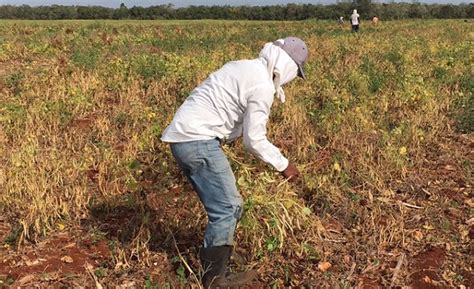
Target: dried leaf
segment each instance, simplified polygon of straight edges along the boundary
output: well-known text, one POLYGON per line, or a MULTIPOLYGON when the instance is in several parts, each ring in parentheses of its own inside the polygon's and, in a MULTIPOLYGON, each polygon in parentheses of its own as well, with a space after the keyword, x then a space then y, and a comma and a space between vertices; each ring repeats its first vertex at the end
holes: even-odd
POLYGON ((40 263, 41 262, 37 259, 33 261, 26 260, 25 263, 27 266, 32 266, 40 263))
POLYGON ((474 217, 466 221, 466 224, 470 226, 474 226, 474 217))
POLYGON ((322 224, 320 220, 318 220, 320 219, 316 220, 316 228, 318 233, 321 233, 326 231, 326 229, 322 224))
POLYGON ((63 249, 70 248, 76 246, 76 243, 74 242, 72 242, 68 244, 63 247, 63 249))
POLYGON ((450 171, 454 171, 456 169, 454 167, 450 165, 447 165, 443 168, 450 171))
POLYGON ((471 208, 474 208, 474 199, 467 199, 463 202, 471 208))
POLYGON ((414 237, 417 241, 421 241, 423 238, 423 233, 420 231, 415 231, 414 233, 414 237))
POLYGON ((60 260, 66 263, 73 263, 73 258, 67 255, 65 256, 63 256, 60 260))
POLYGON ((347 255, 345 255, 343 259, 346 264, 350 264, 351 262, 351 256, 347 255))
POLYGON ((46 273, 41 275, 40 280, 43 281, 51 281, 58 280, 59 278, 59 273, 55 272, 50 272, 52 273, 46 273))
POLYGON ((35 278, 35 275, 33 274, 29 274, 31 275, 27 275, 23 277, 18 281, 19 285, 23 285, 31 281, 35 278))
MULTIPOLYGON (((387 189, 388 190, 383 190, 382 193, 383 196, 387 197, 391 197, 395 196, 395 192, 393 190, 387 189)), ((390 200, 388 202, 390 203, 394 201, 390 200)))
POLYGON ((407 153, 407 148, 405 147, 401 147, 399 150, 399 154, 403 156, 405 156, 407 153))
POLYGON ((434 230, 434 227, 432 225, 428 224, 427 224, 423 226, 424 229, 429 230, 434 230))
POLYGON ((452 246, 451 245, 450 243, 446 243, 445 245, 446 249, 446 251, 451 251, 452 246))
POLYGON ((323 272, 326 272, 332 265, 331 263, 324 261, 326 262, 320 262, 318 265, 319 270, 323 272))

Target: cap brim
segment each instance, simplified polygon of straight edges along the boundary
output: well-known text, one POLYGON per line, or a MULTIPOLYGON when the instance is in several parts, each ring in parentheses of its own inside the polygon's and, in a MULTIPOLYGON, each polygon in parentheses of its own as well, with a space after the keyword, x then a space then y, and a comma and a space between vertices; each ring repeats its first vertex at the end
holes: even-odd
POLYGON ((305 74, 303 70, 303 67, 299 65, 298 66, 298 73, 297 75, 303 79, 306 80, 306 78, 305 74))

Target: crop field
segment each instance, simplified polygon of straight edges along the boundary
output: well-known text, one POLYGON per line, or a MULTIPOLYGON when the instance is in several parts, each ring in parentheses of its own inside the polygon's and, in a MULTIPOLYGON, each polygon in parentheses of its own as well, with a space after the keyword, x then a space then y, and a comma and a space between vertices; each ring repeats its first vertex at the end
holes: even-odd
POLYGON ((196 85, 229 60, 256 58, 265 43, 291 35, 305 39, 311 54, 306 67, 307 81, 297 80, 286 87, 287 103, 274 102, 268 127, 268 137, 302 171, 302 177, 292 184, 284 180, 280 174, 246 152, 241 141, 224 146, 244 201, 244 214, 236 232, 236 245, 231 265, 236 269, 258 269, 258 279, 251 288, 470 288, 474 283, 474 206, 473 183, 474 153, 474 22, 461 20, 422 20, 382 22, 376 27, 364 21, 358 34, 351 33, 349 27, 326 21, 274 22, 215 21, 13 21, 0 21, 0 286, 55 288, 198 288, 202 271, 197 256, 206 222, 206 214, 191 186, 179 171, 167 145, 158 139, 177 109, 196 85))

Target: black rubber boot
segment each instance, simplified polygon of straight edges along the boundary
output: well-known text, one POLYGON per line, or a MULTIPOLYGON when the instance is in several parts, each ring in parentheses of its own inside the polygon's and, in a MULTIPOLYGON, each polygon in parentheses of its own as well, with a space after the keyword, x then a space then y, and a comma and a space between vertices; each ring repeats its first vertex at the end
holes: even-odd
POLYGON ((200 258, 205 273, 204 274, 202 280, 205 289, 212 288, 238 288, 247 284, 252 281, 257 275, 255 270, 238 273, 230 273, 228 270, 228 265, 232 250, 232 246, 219 246, 215 247, 202 248, 200 252, 200 258))

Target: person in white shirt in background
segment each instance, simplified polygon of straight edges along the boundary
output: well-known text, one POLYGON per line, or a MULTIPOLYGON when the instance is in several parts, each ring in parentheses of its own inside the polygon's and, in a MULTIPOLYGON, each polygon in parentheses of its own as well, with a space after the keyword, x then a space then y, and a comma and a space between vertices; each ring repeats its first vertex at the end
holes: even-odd
POLYGON ((350 17, 350 21, 352 26, 352 32, 358 32, 359 30, 359 23, 360 25, 359 19, 360 15, 358 14, 356 8, 355 10, 354 8, 353 13, 350 17))
POLYGON ((204 236, 204 243, 199 253, 204 272, 202 281, 205 288, 231 287, 247 284, 257 276, 255 270, 238 273, 229 273, 228 264, 232 252, 234 232, 242 213, 242 198, 237 189, 235 178, 228 161, 221 148, 222 143, 230 142, 241 136, 245 147, 253 154, 279 171, 283 176, 291 181, 299 177, 299 171, 267 138, 266 126, 275 95, 281 102, 285 102, 285 95, 282 86, 299 76, 305 80, 303 67, 308 55, 307 47, 303 40, 295 37, 289 37, 266 43, 258 58, 250 60, 231 61, 212 74, 192 92, 177 111, 171 123, 162 134, 161 140, 170 144, 172 153, 181 169, 193 186, 207 212, 208 222, 204 236))
POLYGON ((338 20, 338 24, 340 24, 342 26, 344 24, 344 20, 343 16, 340 16, 338 20))

